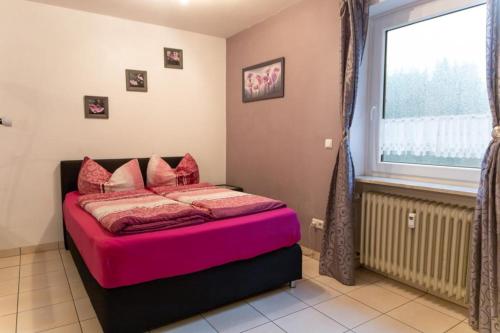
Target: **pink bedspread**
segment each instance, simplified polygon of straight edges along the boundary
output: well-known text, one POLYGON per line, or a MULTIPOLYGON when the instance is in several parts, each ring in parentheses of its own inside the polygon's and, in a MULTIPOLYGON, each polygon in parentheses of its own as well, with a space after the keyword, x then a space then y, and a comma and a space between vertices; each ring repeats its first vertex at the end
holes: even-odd
POLYGON ((161 195, 168 199, 190 205, 208 213, 211 216, 216 219, 240 216, 281 208, 286 206, 283 202, 273 199, 261 196, 230 190, 225 188, 217 187, 208 183, 200 183, 200 184, 180 186, 171 186, 155 187, 150 190, 161 195))
POLYGON ((189 205, 163 197, 145 189, 130 191, 92 194, 79 196, 79 205, 85 210, 95 217, 105 228, 114 233, 119 234, 128 234, 146 232, 182 227, 206 222, 212 219, 210 215, 206 212, 189 205))
POLYGON ((78 192, 67 193, 63 206, 64 217, 67 229, 91 273, 103 288, 112 288, 136 284, 153 280, 187 274, 232 262, 252 258, 285 247, 291 246, 300 240, 300 227, 296 213, 287 207, 260 213, 174 229, 128 235, 117 236, 104 229, 95 218, 78 206, 78 192))

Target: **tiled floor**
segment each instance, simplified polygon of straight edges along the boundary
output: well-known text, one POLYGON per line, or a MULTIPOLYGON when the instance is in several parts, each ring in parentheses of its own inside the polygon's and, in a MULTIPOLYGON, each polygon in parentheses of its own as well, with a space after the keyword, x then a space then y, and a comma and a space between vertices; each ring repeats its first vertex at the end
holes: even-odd
MULTIPOLYGON (((339 332, 372 333, 406 333, 418 332, 433 333, 437 332, 466 333, 475 332, 466 325, 466 310, 462 308, 365 270, 358 271, 356 286, 346 287, 335 280, 318 275, 318 261, 304 256, 303 265, 304 279, 298 282, 295 290, 286 287, 226 306, 162 328, 155 329, 150 333, 238 333, 242 332, 255 333, 334 333, 339 332)), ((62 250, 0 258, 0 333, 20 332, 81 333, 102 332, 70 254, 62 250)))

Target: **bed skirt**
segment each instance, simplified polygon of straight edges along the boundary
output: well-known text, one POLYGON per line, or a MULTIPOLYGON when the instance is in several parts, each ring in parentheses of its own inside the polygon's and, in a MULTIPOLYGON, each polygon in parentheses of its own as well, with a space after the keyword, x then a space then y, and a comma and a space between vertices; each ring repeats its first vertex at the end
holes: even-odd
POLYGON ((302 279, 302 254, 299 244, 284 248, 247 260, 238 261, 191 274, 167 278, 129 286, 110 289, 102 288, 90 273, 83 260, 70 235, 66 234, 66 243, 72 255, 103 330, 107 333, 137 333, 147 331, 254 295, 266 291, 280 287, 289 282, 302 279))

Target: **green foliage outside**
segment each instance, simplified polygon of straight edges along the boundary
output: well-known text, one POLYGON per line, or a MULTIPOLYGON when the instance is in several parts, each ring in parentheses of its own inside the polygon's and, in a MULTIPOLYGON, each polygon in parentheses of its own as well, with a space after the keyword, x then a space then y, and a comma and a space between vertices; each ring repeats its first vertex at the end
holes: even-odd
POLYGON ((416 71, 400 72, 391 74, 387 76, 384 114, 384 118, 392 118, 415 117, 447 115, 477 114, 490 112, 488 102, 485 82, 479 77, 477 68, 473 65, 458 65, 450 64, 445 60, 440 62, 432 73, 416 71))

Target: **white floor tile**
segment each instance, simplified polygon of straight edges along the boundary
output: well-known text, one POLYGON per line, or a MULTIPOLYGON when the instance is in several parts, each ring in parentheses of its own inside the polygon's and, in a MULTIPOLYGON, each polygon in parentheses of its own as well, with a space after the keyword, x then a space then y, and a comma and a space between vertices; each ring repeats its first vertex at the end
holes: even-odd
POLYGON ((12 279, 10 280, 4 281, 0 281, 0 297, 18 293, 19 282, 18 279, 12 279))
POLYGON ((84 286, 82 281, 80 280, 70 280, 69 282, 72 295, 75 300, 77 299, 89 297, 84 286))
POLYGON ((76 280, 80 279, 80 276, 77 268, 75 264, 64 264, 64 269, 66 273, 68 280, 76 280))
POLYGON ((65 285, 69 286, 67 280, 66 275, 64 271, 57 271, 55 272, 50 272, 45 274, 41 274, 24 277, 20 279, 19 284, 19 291, 22 292, 34 290, 47 288, 52 286, 65 285))
POLYGON ((421 291, 391 279, 385 278, 384 279, 378 282, 376 282, 376 286, 377 285, 393 292, 409 299, 414 299, 421 296, 425 294, 425 293, 421 291))
POLYGON ((3 316, 11 314, 15 314, 17 311, 17 301, 18 295, 16 294, 11 294, 13 295, 9 295, 1 297, 0 298, 0 316, 3 316))
POLYGON ((271 322, 257 327, 244 332, 245 333, 283 333, 285 332, 274 323, 271 322))
POLYGON ((369 321, 353 329, 354 332, 359 333, 418 333, 420 332, 386 315, 383 315, 379 317, 369 321))
POLYGON ((13 266, 15 267, 4 268, 0 269, 0 282, 2 282, 14 279, 18 279, 19 277, 20 267, 18 266, 13 266))
POLYGON ((19 293, 19 298, 18 311, 20 312, 51 305, 68 301, 72 301, 72 296, 68 285, 67 283, 59 285, 53 286, 47 288, 30 291, 23 292, 19 293))
POLYGON ((16 314, 10 314, 12 315, 0 316, 0 332, 5 333, 15 333, 16 331, 16 314))
MULTIPOLYGON (((319 262, 310 258, 303 258, 304 276, 310 279, 298 281, 296 288, 284 288, 263 294, 247 300, 250 304, 240 302, 205 313, 205 318, 198 316, 153 330, 149 333, 241 333, 324 333, 348 332, 357 333, 414 333, 418 331, 426 333, 448 332, 453 333, 471 333, 475 332, 463 321, 467 315, 466 309, 364 269, 356 271, 357 286, 345 286, 334 279, 319 275, 319 262), (389 311, 386 315, 380 314, 389 311)), ((0 258, 0 333, 16 333, 16 312, 18 308, 17 332, 72 333, 103 333, 72 258, 67 250, 25 254, 15 257, 0 258)))
POLYGON ((478 333, 470 327, 466 322, 463 322, 446 332, 449 333, 478 333))
POLYGON ((381 287, 374 285, 370 285, 365 287, 360 288, 348 293, 348 296, 357 300, 383 313, 384 313, 404 304, 409 302, 410 300, 406 298, 381 287))
POLYGON ((272 320, 288 315, 308 307, 308 305, 304 303, 284 290, 276 290, 248 299, 247 302, 268 318, 272 320))
POLYGON ((210 325, 205 319, 200 316, 197 316, 184 320, 165 326, 152 330, 151 333, 195 333, 193 332, 200 333, 218 333, 210 325))
POLYGON ((62 303, 19 313, 17 323, 18 328, 18 333, 27 333, 38 332, 72 324, 77 322, 78 320, 73 302, 69 300, 69 302, 62 303))
POLYGON ((211 311, 203 315, 217 331, 221 333, 239 333, 269 322, 269 320, 249 305, 245 303, 240 302, 211 311))
POLYGON ((305 333, 309 332, 320 333, 338 333, 347 331, 348 329, 330 318, 312 308, 309 308, 279 319, 275 323, 287 332, 290 333, 305 333))
POLYGON ((42 262, 38 262, 30 264, 22 265, 20 267, 20 276, 25 277, 40 274, 46 274, 50 272, 61 271, 65 270, 60 259, 55 260, 42 262))
POLYGON ((59 327, 45 331, 41 332, 44 333, 81 333, 80 323, 74 323, 69 325, 59 327))
POLYGON ((0 268, 5 268, 9 267, 18 266, 20 262, 20 256, 14 256, 12 257, 8 257, 0 258, 0 268))
POLYGON ((368 282, 361 279, 356 279, 356 284, 352 286, 348 286, 341 283, 335 279, 327 276, 320 276, 314 279, 316 280, 316 281, 326 286, 338 291, 342 293, 346 293, 362 287, 372 284, 368 282))
POLYGON ((78 316, 78 317, 80 321, 96 318, 96 314, 94 309, 91 303, 89 297, 85 298, 78 299, 74 301, 78 316))
POLYGON ((460 320, 464 320, 468 317, 467 309, 447 301, 428 294, 427 294, 414 300, 419 303, 429 307, 460 320))
POLYGON ((305 258, 305 260, 303 256, 302 268, 302 272, 305 277, 310 278, 314 278, 319 276, 319 261, 309 258, 305 258))
POLYGON ((64 263, 69 262, 74 263, 72 256, 70 252, 70 251, 64 249, 60 249, 59 252, 64 263))
POLYGON ((82 330, 83 333, 103 333, 102 327, 96 317, 93 319, 82 321, 80 322, 82 330))
POLYGON ((296 288, 290 288, 286 291, 294 296, 298 298, 305 303, 311 306, 325 301, 341 295, 342 294, 332 289, 325 286, 314 280, 302 280, 297 282, 296 288))
POLYGON ((460 322, 458 319, 451 317, 414 301, 411 302, 393 310, 386 314, 420 331, 428 333, 441 333, 451 328, 460 322))
POLYGON ((56 260, 60 259, 60 254, 58 250, 52 250, 54 251, 39 252, 24 254, 21 255, 21 265, 33 263, 38 262, 42 262, 47 261, 56 260))
POLYGON ((329 301, 316 305, 315 308, 341 324, 349 328, 353 328, 361 324, 379 316, 381 313, 353 299, 346 296, 340 296, 329 301))

